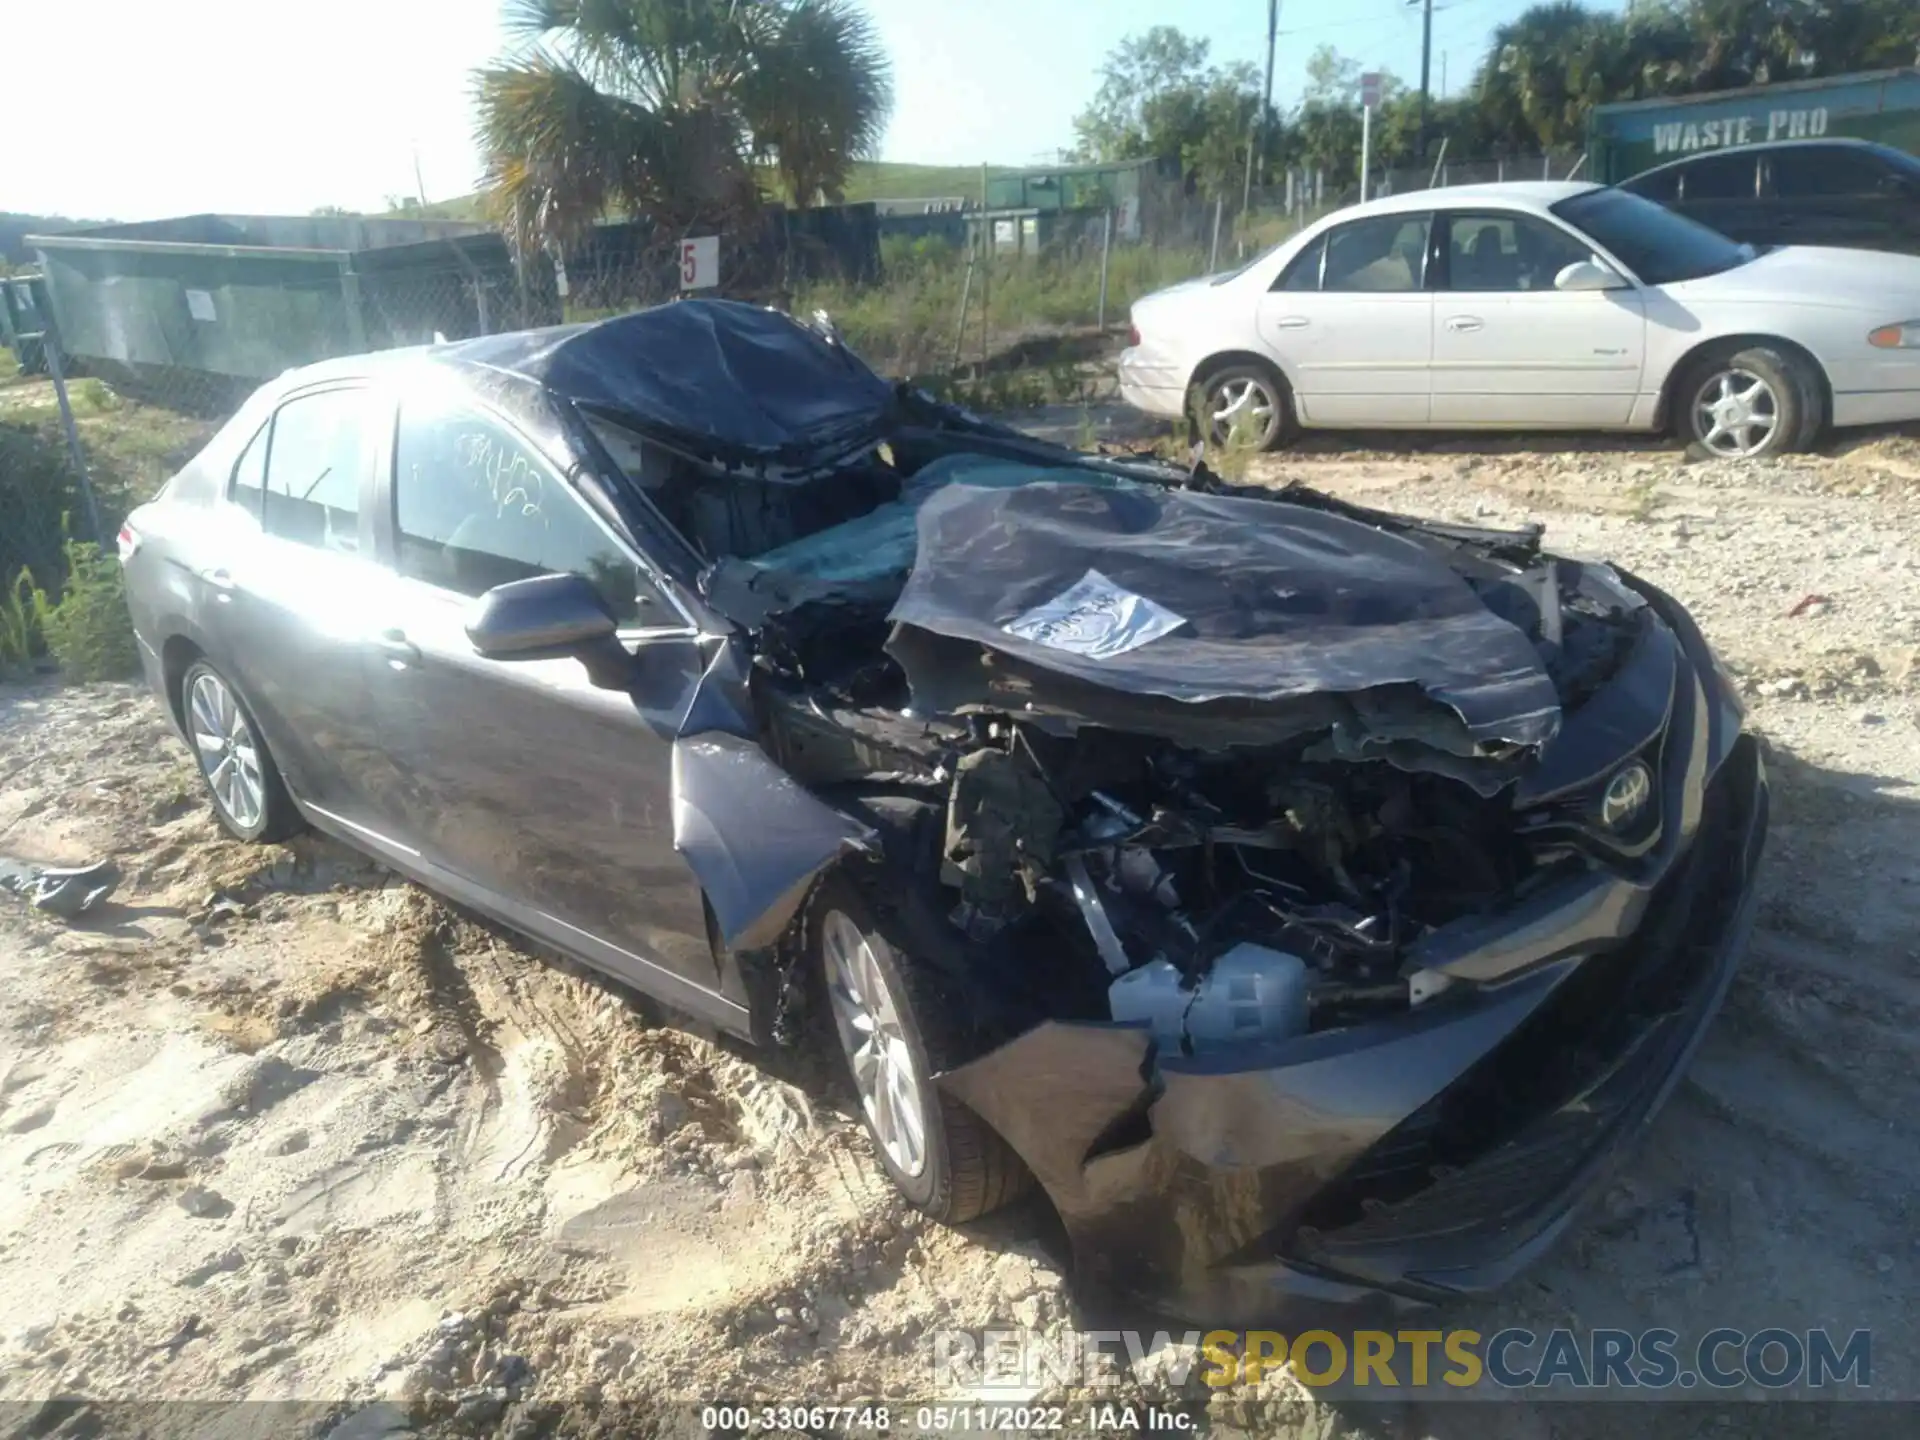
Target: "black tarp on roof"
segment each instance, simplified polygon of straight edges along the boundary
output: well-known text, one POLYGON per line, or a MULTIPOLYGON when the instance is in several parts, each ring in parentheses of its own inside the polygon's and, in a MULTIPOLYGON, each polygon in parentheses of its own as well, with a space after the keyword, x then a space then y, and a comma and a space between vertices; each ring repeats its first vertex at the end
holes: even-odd
POLYGON ((824 444, 851 443, 880 428, 891 406, 892 388, 852 354, 781 312, 725 300, 687 300, 591 324, 496 336, 445 348, 445 357, 485 365, 526 377, 573 401, 710 449, 746 455, 793 457, 824 444))

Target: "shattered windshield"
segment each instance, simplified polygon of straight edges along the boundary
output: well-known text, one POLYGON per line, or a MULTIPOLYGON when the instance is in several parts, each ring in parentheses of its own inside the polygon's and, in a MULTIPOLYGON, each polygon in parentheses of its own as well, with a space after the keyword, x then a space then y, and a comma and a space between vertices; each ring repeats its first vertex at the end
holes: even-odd
POLYGON ((705 563, 727 558, 754 559, 847 525, 899 500, 902 478, 878 451, 869 451, 818 475, 792 476, 765 467, 730 472, 693 462, 605 415, 584 411, 589 427, 619 470, 705 563))

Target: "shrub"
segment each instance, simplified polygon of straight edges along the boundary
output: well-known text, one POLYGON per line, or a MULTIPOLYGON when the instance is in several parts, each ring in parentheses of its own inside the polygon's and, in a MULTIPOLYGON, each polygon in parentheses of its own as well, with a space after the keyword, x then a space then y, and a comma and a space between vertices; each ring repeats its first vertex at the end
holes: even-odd
POLYGON ((35 587, 31 572, 23 568, 17 574, 11 587, 0 596, 0 676, 11 670, 25 668, 45 648, 41 620, 44 594, 35 587))
POLYGON ((123 573, 117 559, 103 554, 97 544, 68 540, 64 547, 67 574, 64 588, 58 602, 50 602, 43 591, 35 589, 33 603, 47 650, 55 657, 66 680, 79 682, 127 677, 137 669, 138 657, 126 599, 123 573))

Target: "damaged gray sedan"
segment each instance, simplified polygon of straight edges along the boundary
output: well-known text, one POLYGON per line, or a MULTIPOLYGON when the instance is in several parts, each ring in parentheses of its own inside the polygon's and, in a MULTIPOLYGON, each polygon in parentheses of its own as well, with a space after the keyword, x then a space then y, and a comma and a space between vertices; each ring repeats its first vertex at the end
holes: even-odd
POLYGON ((882 1164, 911 1201, 946 1220, 972 1219, 1039 1183, 1063 1219, 1080 1278, 1213 1323, 1270 1316, 1284 1298, 1434 1300, 1498 1285, 1546 1247, 1675 1083, 1725 992, 1750 922, 1768 791, 1735 695, 1685 610, 1642 580, 1542 551, 1537 534, 1434 524, 1148 462, 1093 457, 1035 441, 876 378, 829 333, 741 304, 691 301, 599 323, 328 362, 266 385, 119 537, 146 672, 199 762, 221 821, 250 840, 314 825, 464 903, 721 1028, 767 1043, 837 1040, 882 1164))

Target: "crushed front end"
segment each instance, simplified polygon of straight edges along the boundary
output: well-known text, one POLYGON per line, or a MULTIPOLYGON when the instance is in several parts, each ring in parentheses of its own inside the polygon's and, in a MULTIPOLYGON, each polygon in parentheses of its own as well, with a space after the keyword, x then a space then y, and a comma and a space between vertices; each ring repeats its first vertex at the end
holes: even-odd
MULTIPOLYGON (((1038 1175, 1062 1215, 1084 1278, 1208 1324, 1268 1320, 1287 1298, 1346 1303, 1379 1291, 1420 1302, 1499 1287, 1547 1248, 1672 1088, 1727 990, 1752 920, 1753 879, 1766 829, 1767 791, 1758 742, 1740 733, 1737 707, 1690 625, 1679 634, 1652 614, 1675 685, 1670 715, 1641 752, 1656 768, 1659 837, 1639 855, 1564 867, 1515 904, 1434 927, 1400 953, 1398 994, 1379 982, 1293 1036, 1234 1044, 1167 1044, 1142 1028, 1052 1021, 943 1078, 943 1083, 1004 1133, 1038 1175)), ((1606 796, 1599 779, 1553 806, 1563 815, 1606 796)))
POLYGON ((862 814, 883 794, 925 817, 882 843, 936 847, 919 909, 944 927, 977 1043, 938 1082, 998 1130, 1043 1184, 1067 1227, 1081 1278, 1208 1323, 1268 1317, 1286 1296, 1341 1301, 1381 1292, 1421 1301, 1498 1285, 1543 1248, 1674 1083, 1724 993, 1746 932, 1767 810, 1761 759, 1732 692, 1685 611, 1649 586, 1541 551, 1537 535, 1418 523, 1303 492, 1242 491, 1200 474, 1187 486, 964 454, 932 460, 903 481, 900 501, 761 563, 716 572, 713 592, 757 607, 755 697, 767 752, 814 795, 862 814))

